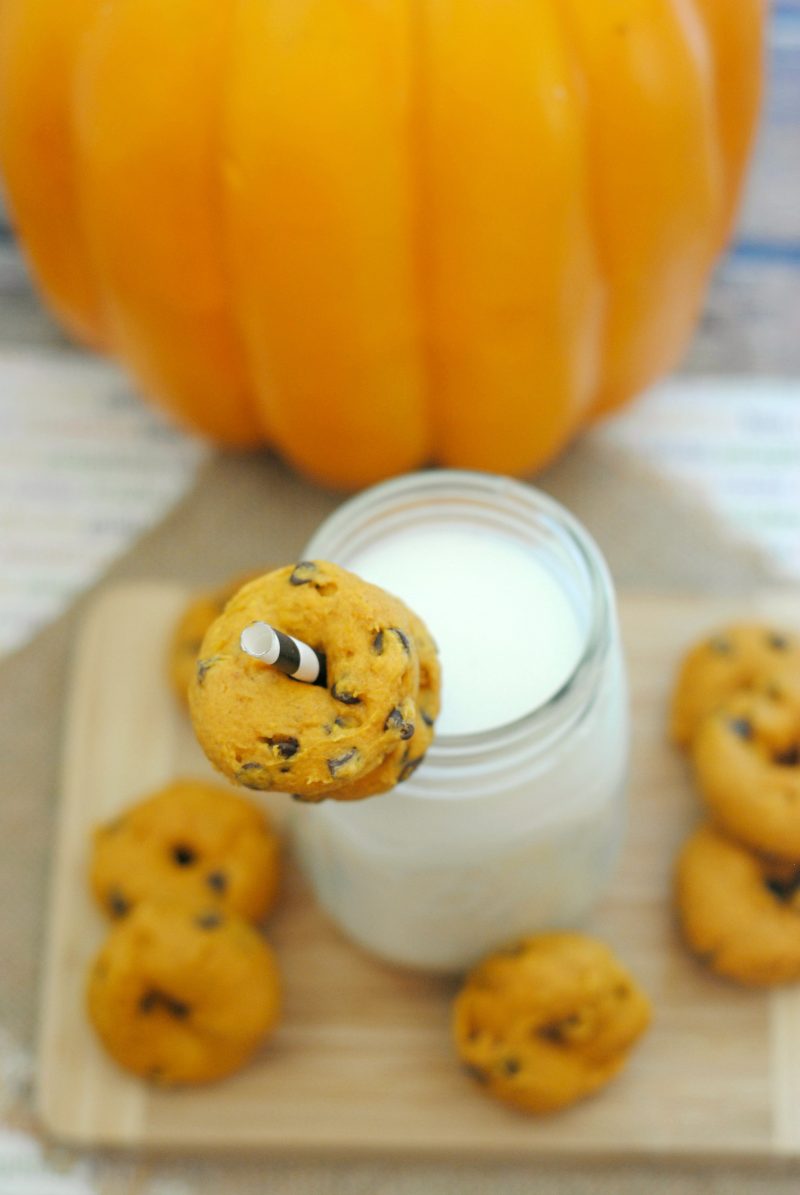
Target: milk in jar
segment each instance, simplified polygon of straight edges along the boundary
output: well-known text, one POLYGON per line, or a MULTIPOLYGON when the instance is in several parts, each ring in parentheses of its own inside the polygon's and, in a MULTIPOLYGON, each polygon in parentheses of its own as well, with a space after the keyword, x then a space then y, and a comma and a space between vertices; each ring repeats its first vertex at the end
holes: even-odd
POLYGON ((320 527, 305 550, 306 557, 332 560, 399 596, 425 620, 439 648, 443 675, 442 706, 434 742, 414 776, 385 795, 358 802, 298 806, 292 828, 300 860, 323 907, 354 941, 389 961, 430 971, 457 972, 522 934, 581 924, 607 885, 623 838, 629 716, 612 580, 598 548, 570 512, 529 485, 488 474, 437 469, 381 484, 348 501, 320 527))

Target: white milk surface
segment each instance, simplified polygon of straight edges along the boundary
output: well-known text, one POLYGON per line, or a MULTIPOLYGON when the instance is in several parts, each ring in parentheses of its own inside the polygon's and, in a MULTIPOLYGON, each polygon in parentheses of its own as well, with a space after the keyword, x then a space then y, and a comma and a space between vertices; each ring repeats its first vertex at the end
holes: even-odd
POLYGON ((347 568, 403 599, 425 621, 439 647, 443 675, 442 708, 436 731, 441 735, 470 734, 498 727, 525 715, 545 703, 571 675, 581 656, 585 637, 571 601, 553 575, 529 548, 499 533, 445 525, 403 530, 349 558, 347 568))

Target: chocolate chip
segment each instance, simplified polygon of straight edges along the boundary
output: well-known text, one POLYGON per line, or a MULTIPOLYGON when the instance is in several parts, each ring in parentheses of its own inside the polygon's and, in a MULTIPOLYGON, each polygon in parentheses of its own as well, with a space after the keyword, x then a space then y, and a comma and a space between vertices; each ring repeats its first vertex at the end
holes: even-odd
POLYGON ((385 647, 385 633, 390 633, 395 635, 400 642, 406 654, 410 654, 411 649, 410 642, 407 635, 399 627, 388 627, 385 632, 383 629, 376 634, 372 642, 372 649, 377 655, 382 655, 385 647))
POLYGON ((265 778, 266 768, 259 762, 251 761, 242 765, 236 773, 236 779, 239 784, 251 790, 260 791, 265 785, 265 778))
POLYGON ((289 579, 289 583, 293 586, 301 586, 309 583, 312 579, 317 570, 317 566, 315 562, 311 561, 301 561, 295 567, 289 579))
POLYGON ((163 1000, 164 1006, 169 1014, 175 1018, 181 1020, 188 1018, 190 1011, 189 1005, 177 999, 164 995, 163 1000))
POLYGON ((196 919, 196 924, 200 929, 209 930, 217 928, 222 925, 222 918, 217 912, 208 912, 200 915, 196 919))
POLYGON ((173 860, 178 866, 183 867, 191 866, 195 863, 197 858, 196 853, 192 848, 185 844, 176 844, 172 849, 172 856, 173 860))
POLYGON ((237 782, 243 787, 251 791, 258 792, 264 791, 266 784, 262 781, 257 781, 253 779, 248 779, 237 774, 237 782))
POLYGON ((800 888, 800 868, 788 879, 767 878, 764 882, 766 888, 780 901, 785 903, 791 900, 800 888))
POLYGON ((713 638, 709 641, 709 647, 712 652, 719 655, 730 655, 733 651, 733 645, 729 639, 720 636, 713 638))
POLYGON ((116 919, 120 919, 126 916, 130 910, 130 903, 124 895, 117 889, 112 889, 108 896, 108 906, 112 917, 116 919))
POLYGON ((161 1002, 161 994, 154 990, 149 990, 142 995, 139 1001, 139 1011, 144 1014, 150 1014, 161 1002))
POLYGON ((731 732, 738 737, 744 740, 751 740, 753 737, 753 727, 751 722, 745 718, 732 718, 728 720, 728 726, 731 732))
POLYGON ((797 767, 800 763, 800 747, 796 744, 783 751, 778 753, 773 756, 773 762, 779 766, 790 767, 797 767))
POLYGON ((278 757, 285 760, 291 758, 296 755, 300 748, 298 739, 288 735, 278 734, 270 737, 261 737, 259 741, 271 747, 278 757))
POLYGON ((463 1067, 465 1073, 480 1084, 484 1085, 488 1083, 488 1075, 483 1069, 473 1064, 464 1064, 463 1067))
POLYGON ((361 697, 344 689, 339 689, 336 681, 331 688, 331 696, 337 701, 346 705, 353 706, 361 704, 361 697))
POLYGON ((150 989, 143 994, 139 1002, 139 1010, 145 1014, 151 1013, 161 1006, 168 1014, 178 1019, 186 1019, 190 1013, 190 1007, 184 1002, 156 989, 150 989))
POLYGON ((196 662, 196 676, 198 685, 203 686, 208 672, 222 658, 218 655, 201 659, 196 662))
POLYGON ((328 759, 327 764, 330 773, 332 777, 336 777, 342 769, 358 755, 357 749, 353 747, 337 758, 328 759))
POLYGON ((512 1076, 519 1073, 521 1069, 521 1063, 517 1058, 513 1057, 502 1059, 501 1066, 502 1071, 507 1075, 512 1076))
POLYGON ((384 726, 384 730, 395 730, 399 732, 399 736, 401 740, 406 741, 412 738, 415 732, 415 724, 405 718, 402 711, 398 706, 391 710, 386 719, 384 726))
POLYGON ((389 629, 399 640, 405 652, 410 655, 411 649, 410 642, 407 636, 400 628, 394 627, 390 627, 389 629))
POLYGON ((573 1029, 579 1022, 579 1017, 574 1014, 557 1021, 539 1027, 536 1031, 536 1036, 545 1040, 558 1044, 563 1044, 570 1029, 573 1029))
POLYGON ((788 637, 778 632, 772 632, 767 636, 767 641, 770 648, 776 651, 784 651, 788 650, 790 643, 788 637))
POLYGON ((423 722, 429 727, 434 727, 434 718, 428 713, 424 710, 421 709, 420 712, 423 722))
POLYGON ((279 772, 282 774, 286 774, 291 773, 292 769, 290 765, 284 765, 279 768, 279 772))
POLYGON ((156 989, 150 989, 141 996, 139 1003, 139 1009, 143 1014, 148 1014, 154 1011, 159 1007, 163 1007, 168 1013, 178 1019, 185 1019, 191 1013, 188 1005, 156 989))
POLYGON ((559 1044, 563 1042, 563 1028, 561 1022, 556 1022, 540 1026, 536 1031, 536 1036, 547 1041, 559 1044))
POLYGON ((219 893, 223 893, 227 890, 228 884, 228 879, 225 873, 221 871, 212 871, 206 877, 206 883, 209 888, 219 893))
POLYGON ((398 777, 398 783, 402 783, 411 777, 426 757, 423 755, 416 758, 408 760, 404 765, 398 777))

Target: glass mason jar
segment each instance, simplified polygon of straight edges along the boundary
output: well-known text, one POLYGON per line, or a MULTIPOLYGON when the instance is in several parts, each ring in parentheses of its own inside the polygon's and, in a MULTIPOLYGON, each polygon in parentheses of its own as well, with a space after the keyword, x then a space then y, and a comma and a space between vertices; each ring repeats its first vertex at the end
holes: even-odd
POLYGON ((391 962, 437 972, 463 971, 484 954, 524 934, 581 924, 608 882, 623 836, 628 747, 627 696, 613 589, 606 563, 585 529, 559 504, 526 484, 487 474, 439 470, 405 476, 374 487, 343 504, 314 534, 303 555, 352 567, 371 543, 391 543, 392 534, 444 525, 505 537, 537 556, 561 587, 577 616, 581 636, 579 661, 553 697, 506 725, 463 735, 437 735, 423 763, 409 780, 383 796, 352 803, 328 801, 316 806, 297 805, 292 821, 297 854, 322 906, 354 941, 391 962))

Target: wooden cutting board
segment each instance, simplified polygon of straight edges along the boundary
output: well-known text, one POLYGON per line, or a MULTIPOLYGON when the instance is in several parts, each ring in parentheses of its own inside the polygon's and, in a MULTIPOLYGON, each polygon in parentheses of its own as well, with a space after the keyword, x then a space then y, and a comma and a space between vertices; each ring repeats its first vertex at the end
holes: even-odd
MULTIPOLYGON (((83 986, 88 963, 104 936, 104 924, 86 893, 87 852, 91 828, 149 789, 178 774, 209 776, 210 770, 192 737, 190 724, 163 681, 166 638, 186 596, 179 588, 153 584, 110 589, 100 596, 87 618, 76 652, 69 708, 41 1022, 38 1101, 43 1121, 55 1137, 75 1143, 196 1150, 213 1148, 270 1150, 518 1155, 800 1155, 800 987, 765 994, 741 990, 706 973, 685 953, 675 931, 670 898, 671 865, 676 848, 699 814, 685 765, 665 742, 665 707, 676 661, 689 641, 742 612, 742 604, 723 599, 623 597, 621 613, 631 682, 634 727, 630 825, 624 857, 610 891, 589 928, 610 942, 652 995, 656 1020, 621 1078, 597 1097, 541 1122, 487 1100, 456 1065, 448 1036, 453 983, 396 970, 369 957, 348 942, 318 910, 302 879, 290 868, 279 909, 267 929, 285 974, 286 1014, 277 1036, 249 1069, 217 1085, 195 1090, 160 1092, 118 1070, 103 1054, 83 1014, 83 986)), ((799 608, 797 594, 767 593, 752 601, 747 611, 790 626, 799 608)), ((284 797, 270 797, 278 818, 287 809, 284 797)))

